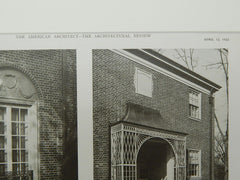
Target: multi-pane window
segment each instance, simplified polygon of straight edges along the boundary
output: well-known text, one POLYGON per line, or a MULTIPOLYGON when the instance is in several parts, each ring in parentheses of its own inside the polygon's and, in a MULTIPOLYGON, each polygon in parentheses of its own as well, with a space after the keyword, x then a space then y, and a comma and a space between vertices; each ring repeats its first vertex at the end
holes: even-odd
POLYGON ((189 116, 196 119, 201 119, 201 93, 193 90, 190 90, 189 95, 189 116))
POLYGON ((4 174, 6 171, 7 164, 6 159, 6 154, 5 137, 5 126, 6 126, 5 122, 5 118, 6 108, 2 107, 0 107, 0 174, 4 174))
POLYGON ((201 175, 201 151, 199 150, 188 150, 188 176, 193 177, 200 177, 201 175))
POLYGON ((26 130, 25 132, 26 126, 26 121, 27 111, 26 109, 12 108, 11 111, 11 117, 12 139, 12 170, 14 174, 19 173, 17 172, 22 172, 22 173, 27 171, 27 167, 28 163, 27 159, 26 142, 26 130))
MULTIPOLYGON (((0 106, 0 175, 4 176, 11 172, 13 176, 27 173, 28 169, 28 153, 26 147, 27 135, 26 137, 27 120, 28 110, 24 108, 18 107, 5 106, 0 106)), ((19 175, 19 180, 22 179, 19 175)))

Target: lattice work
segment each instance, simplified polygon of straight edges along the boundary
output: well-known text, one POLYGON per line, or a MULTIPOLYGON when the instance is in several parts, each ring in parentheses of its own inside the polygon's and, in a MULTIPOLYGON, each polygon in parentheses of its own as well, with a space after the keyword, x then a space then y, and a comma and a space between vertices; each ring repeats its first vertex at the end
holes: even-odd
POLYGON ((183 140, 185 139, 181 136, 176 135, 163 132, 153 131, 152 131, 148 129, 146 129, 136 128, 136 133, 144 135, 147 135, 153 137, 158 137, 164 139, 170 139, 179 140, 183 140))
POLYGON ((111 133, 115 133, 121 131, 122 130, 122 126, 123 125, 120 124, 116 125, 112 127, 111 128, 111 133))
POLYGON ((119 132, 113 133, 112 132, 111 141, 111 157, 112 165, 117 165, 122 163, 121 155, 122 149, 122 144, 121 139, 122 133, 120 130, 119 132))
POLYGON ((133 132, 135 133, 136 132, 136 128, 134 127, 123 125, 123 129, 124 131, 133 132))
POLYGON ((139 150, 144 142, 146 142, 148 139, 153 138, 151 136, 147 135, 138 134, 136 138, 136 149, 137 153, 136 151, 137 154, 139 150))
POLYGON ((185 179, 186 175, 186 168, 184 167, 178 167, 177 169, 176 180, 185 180, 186 178, 185 179))
POLYGON ((177 180, 177 174, 178 170, 175 166, 174 168, 174 180, 177 180))
POLYGON ((177 160, 178 162, 178 166, 183 167, 181 166, 185 167, 186 165, 186 152, 185 141, 181 141, 175 140, 174 142, 174 146, 176 150, 176 152, 178 156, 177 160))
POLYGON ((112 171, 112 175, 111 179, 114 180, 122 180, 123 179, 122 172, 122 166, 112 166, 111 171, 112 171))
POLYGON ((124 166, 124 170, 123 168, 124 172, 124 178, 122 179, 127 180, 136 180, 136 167, 134 166, 124 166))
POLYGON ((185 137, 174 135, 176 134, 171 134, 163 132, 152 131, 148 129, 144 129, 134 127, 130 125, 120 124, 112 127, 111 130, 111 162, 112 166, 111 170, 112 174, 111 180, 136 180, 137 176, 136 177, 137 171, 137 156, 140 149, 143 144, 148 140, 156 137, 161 138, 165 140, 170 144, 173 149, 175 157, 174 180, 185 180, 186 176, 186 153, 185 155, 186 147, 186 141, 185 137))
POLYGON ((123 135, 123 140, 124 138, 123 143, 124 141, 123 148, 123 161, 125 165, 135 165, 136 145, 135 140, 136 142, 135 138, 136 139, 135 133, 125 131, 123 135))
POLYGON ((176 140, 173 139, 169 140, 173 146, 177 156, 176 155, 177 160, 175 166, 174 172, 175 176, 174 175, 174 180, 184 180, 186 177, 186 141, 182 140, 176 140))
POLYGON ((174 180, 185 180, 186 178, 186 168, 184 167, 175 167, 174 170, 174 180))

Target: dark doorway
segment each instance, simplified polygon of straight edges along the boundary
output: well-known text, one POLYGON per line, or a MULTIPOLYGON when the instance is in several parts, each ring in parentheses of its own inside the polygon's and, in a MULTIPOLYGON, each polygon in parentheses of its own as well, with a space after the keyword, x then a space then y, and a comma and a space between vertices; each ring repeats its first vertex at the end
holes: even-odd
POLYGON ((168 180, 170 179, 170 180, 174 178, 174 155, 171 146, 165 140, 158 138, 153 138, 144 143, 141 148, 138 154, 137 161, 137 174, 138 180, 165 180, 168 176, 168 180))

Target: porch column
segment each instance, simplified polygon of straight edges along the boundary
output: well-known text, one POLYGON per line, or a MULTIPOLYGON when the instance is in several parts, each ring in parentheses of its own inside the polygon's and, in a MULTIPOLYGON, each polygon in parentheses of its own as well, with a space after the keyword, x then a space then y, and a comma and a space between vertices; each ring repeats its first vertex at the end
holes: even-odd
POLYGON ((167 180, 174 180, 174 162, 175 164, 174 154, 172 150, 172 148, 171 150, 168 146, 167 155, 167 180))

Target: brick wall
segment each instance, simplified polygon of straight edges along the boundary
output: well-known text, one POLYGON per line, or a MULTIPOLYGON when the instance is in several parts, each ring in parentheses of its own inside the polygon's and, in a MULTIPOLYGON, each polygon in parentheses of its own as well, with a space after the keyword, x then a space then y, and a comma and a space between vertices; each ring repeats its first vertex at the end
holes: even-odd
POLYGON ((210 115, 210 108, 208 94, 202 94, 202 117, 201 121, 197 121, 193 120, 188 117, 189 112, 188 95, 188 86, 175 80, 132 61, 109 50, 93 50, 93 122, 94 160, 94 180, 106 180, 110 179, 110 128, 110 124, 124 118, 126 111, 126 103, 130 102, 148 107, 159 111, 164 120, 160 128, 188 133, 187 140, 187 148, 201 149, 202 153, 202 180, 207 180, 210 176, 209 172, 210 166, 210 115), (134 80, 135 66, 151 73, 153 77, 153 93, 152 98, 135 93, 134 80))
MULTIPOLYGON (((29 77, 38 91, 39 101, 38 113, 39 129, 39 145, 40 167, 40 179, 63 179, 64 165, 70 162, 66 160, 67 154, 66 156, 64 145, 68 143, 71 135, 76 134, 76 58, 76 54, 75 50, 22 50, 18 51, 14 50, 12 51, 0 51, 0 67, 14 68, 21 71, 29 77), (70 125, 72 130, 73 134, 70 133, 70 125)), ((77 156, 76 143, 76 136, 71 141, 73 157, 77 156)), ((77 167, 76 161, 72 161, 72 166, 77 167)))

